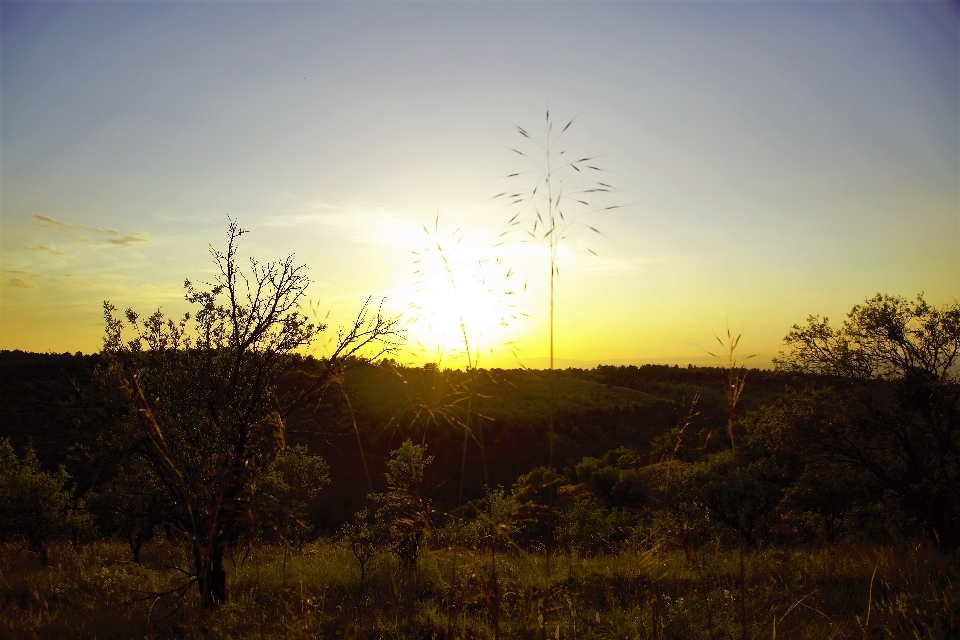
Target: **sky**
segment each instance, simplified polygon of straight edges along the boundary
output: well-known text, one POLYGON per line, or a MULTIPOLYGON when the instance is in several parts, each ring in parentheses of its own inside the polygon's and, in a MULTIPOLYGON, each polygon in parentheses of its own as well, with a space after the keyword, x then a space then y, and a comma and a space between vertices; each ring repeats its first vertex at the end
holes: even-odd
POLYGON ((533 208, 511 207, 492 196, 513 188, 530 190, 542 174, 542 156, 516 125, 543 141, 548 109, 557 129, 574 119, 555 148, 591 158, 615 193, 600 193, 596 211, 578 219, 558 245, 554 316, 557 366, 655 362, 709 364, 728 328, 742 337, 739 354, 767 367, 792 325, 815 313, 839 323, 854 304, 881 292, 943 304, 960 297, 960 19, 954 3, 892 2, 435 3, 7 2, 0 3, 0 349, 96 352, 102 344, 104 299, 122 309, 184 313, 184 278, 203 283, 214 277, 209 248, 224 245, 229 217, 245 228, 241 251, 264 262, 295 254, 313 279, 303 309, 330 325, 310 351, 320 356, 368 298, 399 319, 406 336, 397 361, 463 366, 462 320, 479 366, 546 366, 549 353, 549 246, 530 231, 533 208), (515 213, 521 226, 500 236, 515 213))

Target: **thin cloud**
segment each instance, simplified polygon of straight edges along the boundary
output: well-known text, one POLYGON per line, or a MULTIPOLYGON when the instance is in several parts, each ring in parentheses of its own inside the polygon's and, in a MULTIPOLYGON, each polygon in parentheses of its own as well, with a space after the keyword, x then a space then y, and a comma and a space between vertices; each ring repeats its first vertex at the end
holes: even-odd
POLYGON ((332 203, 285 193, 269 203, 273 212, 263 222, 272 226, 287 227, 323 227, 335 233, 342 234, 351 241, 370 245, 402 245, 405 241, 422 235, 421 224, 415 219, 385 208, 360 202, 332 203))
POLYGON ((30 251, 48 253, 62 256, 67 255, 62 252, 47 246, 41 246, 23 246, 23 248, 30 251))
POLYGON ((71 233, 75 233, 74 240, 88 243, 91 239, 81 233, 81 232, 97 236, 110 245, 122 247, 128 247, 151 241, 148 232, 135 232, 123 233, 113 229, 97 228, 64 222, 48 216, 36 214, 30 217, 35 223, 45 228, 71 233))
POLYGON ((6 281, 6 285, 11 288, 24 289, 36 289, 37 285, 27 280, 20 278, 8 278, 6 281))
POLYGON ((73 225, 59 221, 50 217, 42 215, 34 215, 30 218, 42 226, 63 230, 71 230, 75 228, 79 228, 79 225, 73 225))
POLYGON ((146 232, 132 232, 134 233, 121 234, 116 237, 109 237, 105 240, 110 245, 126 247, 141 243, 149 242, 149 234, 146 232))

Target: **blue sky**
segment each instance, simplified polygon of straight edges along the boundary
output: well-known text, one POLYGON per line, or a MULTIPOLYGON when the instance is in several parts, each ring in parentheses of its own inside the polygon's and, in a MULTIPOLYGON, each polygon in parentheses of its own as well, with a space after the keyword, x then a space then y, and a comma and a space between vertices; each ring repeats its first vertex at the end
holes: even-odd
MULTIPOLYGON (((312 269, 312 293, 336 324, 349 317, 368 295, 386 297, 388 309, 407 314, 411 346, 422 343, 427 355, 408 353, 402 359, 451 357, 457 331, 451 319, 465 302, 445 293, 439 274, 428 296, 415 288, 411 252, 430 243, 420 224, 440 219, 440 237, 462 226, 465 239, 454 249, 461 283, 470 279, 475 260, 493 255, 493 239, 510 214, 489 197, 503 190, 503 175, 528 168, 509 148, 522 143, 512 122, 538 133, 548 104, 558 122, 578 115, 564 142, 574 154, 597 155, 624 208, 590 217, 602 237, 577 229, 561 248, 557 314, 558 357, 582 361, 702 360, 716 332, 744 328, 743 347, 769 361, 790 326, 814 312, 839 320, 852 305, 880 291, 945 303, 960 293, 958 12, 951 3, 245 3, 2 3, 2 152, 0 349, 90 351, 99 349, 104 298, 122 308, 184 310, 181 281, 211 273, 207 245, 223 242, 228 214, 250 230, 243 248, 263 260, 294 253, 312 269)), ((483 333, 486 363, 510 365, 505 342, 516 342, 534 367, 546 353, 545 248, 528 242, 499 249, 528 287, 513 306, 530 317, 483 333)))

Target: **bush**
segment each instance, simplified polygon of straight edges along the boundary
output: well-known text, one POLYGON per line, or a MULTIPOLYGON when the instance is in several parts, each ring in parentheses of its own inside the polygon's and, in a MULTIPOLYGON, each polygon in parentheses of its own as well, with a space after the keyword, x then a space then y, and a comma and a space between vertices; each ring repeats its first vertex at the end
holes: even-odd
POLYGON ((619 509, 606 509, 592 496, 576 497, 571 504, 558 510, 555 537, 560 545, 577 551, 581 556, 593 556, 614 550, 618 544, 630 538, 634 531, 634 518, 619 509))
POLYGON ((18 537, 24 540, 31 551, 38 554, 42 568, 46 567, 48 560, 46 547, 48 542, 73 534, 77 535, 90 527, 90 516, 82 510, 82 503, 74 501, 71 491, 64 488, 71 479, 62 464, 55 475, 42 471, 36 454, 32 446, 27 449, 22 460, 16 456, 9 439, 0 439, 0 539, 18 537))

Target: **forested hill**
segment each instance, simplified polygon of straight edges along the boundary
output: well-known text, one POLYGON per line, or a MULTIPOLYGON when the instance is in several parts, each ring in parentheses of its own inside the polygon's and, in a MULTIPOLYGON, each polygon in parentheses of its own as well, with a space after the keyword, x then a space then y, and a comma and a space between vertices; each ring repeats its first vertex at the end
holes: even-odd
MULTIPOLYGON (((302 443, 331 463, 332 481, 313 508, 319 526, 332 526, 361 502, 371 486, 382 490, 384 464, 390 453, 407 437, 426 443, 435 460, 428 478, 440 503, 457 502, 462 474, 465 498, 480 495, 484 481, 483 448, 486 454, 486 473, 491 484, 509 486, 517 476, 549 461, 549 425, 552 405, 554 418, 554 462, 560 468, 624 445, 648 455, 652 444, 688 413, 695 397, 699 415, 689 431, 704 448, 723 447, 721 439, 709 440, 726 422, 726 402, 719 368, 653 365, 556 370, 551 391, 550 371, 486 369, 475 374, 387 364, 359 365, 349 368, 342 387, 331 388, 318 406, 301 407, 287 416, 287 439, 290 444, 302 443), (470 436, 465 437, 464 417, 471 406, 470 436)), ((81 490, 95 483, 102 469, 89 466, 99 440, 117 428, 122 412, 116 393, 97 381, 98 355, 44 354, 4 351, 0 353, 0 438, 7 437, 19 451, 31 441, 46 469, 65 464, 81 490)), ((786 388, 804 383, 800 379, 762 370, 749 370, 741 407, 746 411, 774 401, 786 388)), ((281 383, 280 397, 289 397, 324 363, 309 358, 296 361, 281 383)))
POLYGON ((103 413, 104 407, 99 386, 95 382, 95 370, 101 360, 99 355, 65 354, 43 354, 18 351, 0 351, 0 438, 9 438, 16 449, 21 450, 28 442, 32 442, 44 466, 52 471, 60 464, 66 462, 69 449, 77 443, 93 446, 106 427, 103 413))

